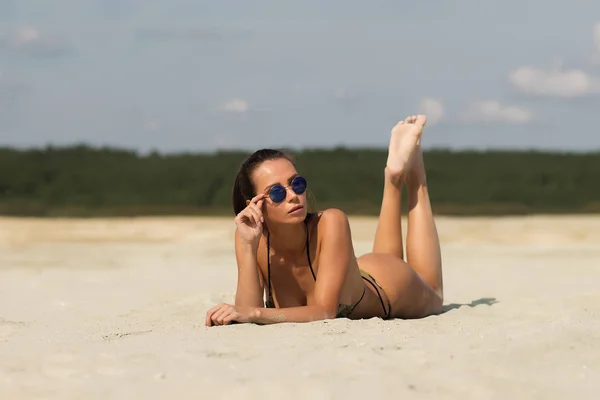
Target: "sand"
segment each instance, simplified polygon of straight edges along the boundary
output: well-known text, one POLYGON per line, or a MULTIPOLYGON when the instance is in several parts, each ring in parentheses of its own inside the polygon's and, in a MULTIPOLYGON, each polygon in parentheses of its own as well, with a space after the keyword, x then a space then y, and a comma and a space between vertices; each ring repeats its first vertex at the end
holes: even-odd
MULTIPOLYGON (((264 326, 248 324, 208 328, 203 325, 206 310, 220 301, 233 302, 236 274, 232 243, 233 219, 169 218, 54 220, 0 218, 0 399, 131 399, 135 398, 316 399, 392 398, 479 399, 597 399, 600 392, 600 216, 540 216, 517 218, 438 218, 444 262, 445 313, 420 320, 338 320, 264 326)), ((376 219, 354 217, 351 221, 357 255, 370 251, 376 219)))

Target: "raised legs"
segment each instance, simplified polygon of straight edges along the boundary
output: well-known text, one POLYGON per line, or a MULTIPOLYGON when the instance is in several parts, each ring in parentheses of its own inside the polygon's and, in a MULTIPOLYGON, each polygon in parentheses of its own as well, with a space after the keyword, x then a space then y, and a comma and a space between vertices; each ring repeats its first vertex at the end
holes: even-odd
POLYGON ((433 290, 443 299, 442 263, 439 240, 428 193, 425 171, 420 141, 427 117, 420 115, 409 117, 397 124, 392 130, 390 145, 385 173, 385 180, 382 204, 373 249, 373 253, 387 253, 404 259, 401 212, 401 200, 402 189, 405 184, 408 191, 408 219, 406 253, 406 261, 433 290))

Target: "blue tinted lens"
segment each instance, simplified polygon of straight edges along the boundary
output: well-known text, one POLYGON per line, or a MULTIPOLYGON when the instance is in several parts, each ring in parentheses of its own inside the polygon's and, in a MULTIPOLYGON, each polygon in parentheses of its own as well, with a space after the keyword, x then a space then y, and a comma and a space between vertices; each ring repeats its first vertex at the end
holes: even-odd
POLYGON ((292 180, 291 185, 292 188, 295 193, 299 195, 304 193, 306 190, 307 186, 307 182, 303 177, 297 176, 292 180))
POLYGON ((283 186, 279 185, 272 186, 269 192, 269 196, 271 200, 277 203, 281 202, 285 199, 286 195, 286 190, 283 186))

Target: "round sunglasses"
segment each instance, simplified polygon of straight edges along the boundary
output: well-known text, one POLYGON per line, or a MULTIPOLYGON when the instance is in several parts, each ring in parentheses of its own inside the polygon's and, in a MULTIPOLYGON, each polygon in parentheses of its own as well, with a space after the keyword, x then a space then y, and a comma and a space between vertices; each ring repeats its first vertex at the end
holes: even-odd
POLYGON ((277 184, 271 187, 268 193, 271 200, 276 203, 280 203, 284 201, 287 196, 287 188, 291 187, 294 193, 298 195, 302 194, 306 191, 307 187, 307 183, 306 179, 300 176, 296 176, 296 177, 292 179, 289 186, 284 186, 277 184))

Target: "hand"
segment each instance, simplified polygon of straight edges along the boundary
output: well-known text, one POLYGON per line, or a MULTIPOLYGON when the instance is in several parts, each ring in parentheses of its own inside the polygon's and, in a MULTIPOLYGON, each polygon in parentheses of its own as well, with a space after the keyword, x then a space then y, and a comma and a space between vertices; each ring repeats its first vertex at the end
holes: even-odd
POLYGON ((245 209, 243 210, 236 216, 235 221, 242 240, 247 243, 253 245, 257 245, 261 235, 262 235, 262 227, 264 220, 262 210, 264 194, 259 194, 253 198, 245 209))
POLYGON ((206 315, 206 326, 227 325, 231 324, 234 321, 244 323, 252 322, 252 318, 256 316, 257 312, 256 308, 252 307, 244 307, 221 303, 208 311, 206 315))

